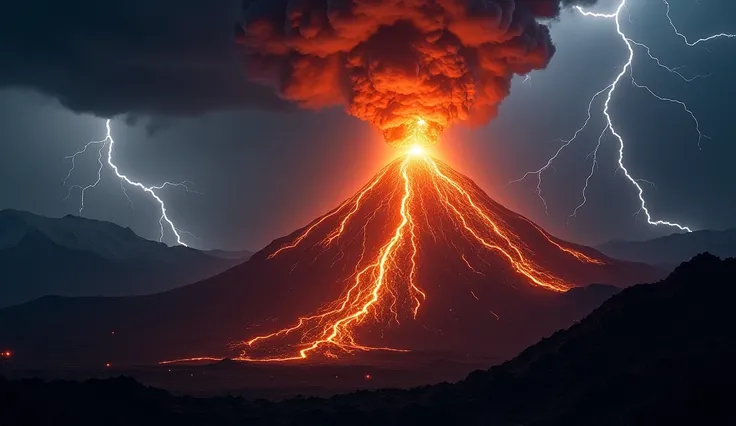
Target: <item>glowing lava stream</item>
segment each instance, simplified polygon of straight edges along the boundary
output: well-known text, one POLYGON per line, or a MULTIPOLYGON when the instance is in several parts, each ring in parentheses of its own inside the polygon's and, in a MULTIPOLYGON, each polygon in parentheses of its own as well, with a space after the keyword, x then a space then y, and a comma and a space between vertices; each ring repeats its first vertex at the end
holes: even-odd
MULTIPOLYGON (((337 357, 330 350, 338 350, 345 353, 376 350, 401 351, 401 349, 371 347, 358 344, 355 329, 369 318, 378 318, 383 310, 390 312, 395 322, 399 321, 398 298, 406 294, 412 305, 411 312, 414 319, 427 295, 416 281, 418 266, 417 259, 420 248, 418 234, 419 220, 414 217, 423 207, 420 198, 426 190, 437 200, 469 241, 474 241, 475 245, 496 253, 532 286, 554 292, 564 292, 573 285, 544 270, 533 262, 531 255, 518 236, 506 228, 502 221, 493 219, 495 214, 474 197, 474 190, 463 181, 455 178, 452 169, 428 155, 420 147, 412 147, 407 154, 388 165, 356 195, 308 227, 291 242, 283 245, 266 258, 270 261, 286 251, 297 247, 329 218, 341 218, 318 244, 327 247, 342 236, 366 197, 381 182, 394 177, 400 180, 395 186, 402 197, 398 207, 398 222, 367 265, 363 263, 365 247, 351 279, 352 283, 339 299, 320 309, 316 315, 300 317, 293 326, 265 335, 261 335, 233 345, 244 349, 236 360, 243 361, 269 362, 301 360, 316 352, 331 357, 337 357), (272 339, 283 338, 292 333, 299 333, 302 342, 274 356, 256 356, 251 354, 272 339)), ((605 263, 558 243, 535 225, 535 229, 556 247, 579 262, 599 265, 605 263)), ((457 254, 471 271, 476 272, 463 253, 457 254)))

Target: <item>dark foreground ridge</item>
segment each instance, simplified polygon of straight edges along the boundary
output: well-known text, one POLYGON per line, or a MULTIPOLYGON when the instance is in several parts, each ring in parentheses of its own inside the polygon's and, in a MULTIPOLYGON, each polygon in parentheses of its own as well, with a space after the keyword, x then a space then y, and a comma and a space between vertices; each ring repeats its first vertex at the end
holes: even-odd
POLYGON ((511 361, 487 371, 476 371, 459 383, 435 385, 412 389, 354 393, 326 399, 304 398, 277 403, 229 398, 200 399, 174 396, 125 378, 82 382, 0 381, 0 425, 99 425, 103 424, 168 425, 473 425, 576 425, 735 424, 736 414, 730 397, 736 372, 732 361, 736 355, 736 328, 732 313, 736 259, 722 260, 705 253, 680 266, 668 278, 658 283, 631 287, 619 293, 579 323, 536 344, 511 361))

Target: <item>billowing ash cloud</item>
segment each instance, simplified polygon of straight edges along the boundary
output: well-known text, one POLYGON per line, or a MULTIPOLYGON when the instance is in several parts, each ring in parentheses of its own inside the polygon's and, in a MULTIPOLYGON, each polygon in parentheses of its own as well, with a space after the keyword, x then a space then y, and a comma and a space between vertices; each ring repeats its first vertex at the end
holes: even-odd
MULTIPOLYGON (((244 22, 238 33, 238 41, 246 51, 249 79, 271 85, 283 97, 310 109, 344 103, 350 114, 371 123, 384 132, 387 142, 397 145, 411 143, 419 120, 423 119, 435 135, 453 123, 464 122, 475 124, 484 124, 496 115, 500 103, 509 93, 512 76, 546 67, 555 51, 547 27, 537 21, 558 17, 561 5, 559 0, 246 0, 244 22)), ((563 0, 562 5, 589 4, 595 0, 563 0)))

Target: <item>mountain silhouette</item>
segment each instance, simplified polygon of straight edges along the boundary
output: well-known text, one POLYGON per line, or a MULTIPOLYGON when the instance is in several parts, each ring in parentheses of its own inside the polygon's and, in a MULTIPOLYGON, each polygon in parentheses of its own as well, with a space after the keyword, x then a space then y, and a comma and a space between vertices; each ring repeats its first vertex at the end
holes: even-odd
POLYGON ((240 260, 244 261, 248 259, 252 256, 254 252, 247 250, 239 250, 235 251, 215 249, 205 251, 206 254, 217 257, 225 259, 240 260))
POLYGON ((171 247, 139 237, 131 230, 111 223, 70 216, 59 218, 49 218, 14 210, 0 211, 0 274, 2 282, 0 289, 0 307, 28 301, 46 295, 85 296, 124 296, 156 293, 207 278, 239 263, 238 259, 226 259, 183 247, 171 247))
POLYGON ((298 398, 281 402, 249 401, 237 398, 202 398, 176 397, 163 390, 145 387, 128 378, 76 382, 0 381, 0 406, 4 406, 4 424, 37 426, 58 424, 95 425, 100 423, 150 425, 183 423, 190 425, 227 424, 269 425, 410 425, 581 426, 653 425, 658 424, 723 425, 736 423, 731 394, 736 375, 733 359, 736 355, 736 330, 730 308, 735 292, 731 279, 736 273, 736 259, 721 260, 705 253, 682 265, 661 282, 633 286, 620 292, 578 323, 535 344, 510 361, 486 371, 477 371, 455 384, 445 383, 406 390, 363 391, 329 398, 298 398))
POLYGON ((147 363, 185 358, 214 357, 259 360, 298 356, 304 347, 315 346, 309 355, 321 359, 351 360, 351 356, 382 350, 431 352, 446 357, 489 356, 505 359, 544 336, 579 319, 616 291, 613 287, 597 286, 584 290, 575 288, 597 283, 621 287, 662 277, 661 271, 643 264, 615 260, 591 249, 556 239, 527 219, 497 204, 469 179, 429 156, 405 157, 393 161, 354 196, 305 227, 271 243, 244 263, 213 278, 163 293, 142 297, 77 299, 48 298, 0 311, 0 342, 7 342, 27 362, 114 364, 147 363), (312 344, 334 328, 338 337, 321 344, 312 344), (249 345, 248 340, 271 334, 275 336, 249 345), (357 319, 350 325, 343 318, 357 319))
POLYGON ((723 258, 736 257, 736 228, 726 230, 706 230, 675 234, 645 241, 613 241, 597 246, 598 250, 608 255, 619 259, 643 262, 654 265, 661 265, 670 269, 700 253, 707 252, 723 258))

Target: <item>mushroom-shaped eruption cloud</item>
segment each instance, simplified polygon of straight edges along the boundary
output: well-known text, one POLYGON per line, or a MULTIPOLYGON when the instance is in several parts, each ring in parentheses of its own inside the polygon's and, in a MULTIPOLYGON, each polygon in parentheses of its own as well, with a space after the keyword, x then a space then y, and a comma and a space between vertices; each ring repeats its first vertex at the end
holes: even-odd
POLYGON ((455 123, 484 124, 496 116, 500 102, 509 94, 512 77, 546 67, 555 51, 547 26, 539 22, 556 18, 563 6, 575 3, 591 4, 591 0, 244 0, 244 22, 236 28, 237 40, 245 52, 249 78, 271 86, 283 97, 309 109, 343 105, 349 113, 372 124, 382 132, 387 143, 394 146, 429 145, 436 143, 445 128, 455 123))

